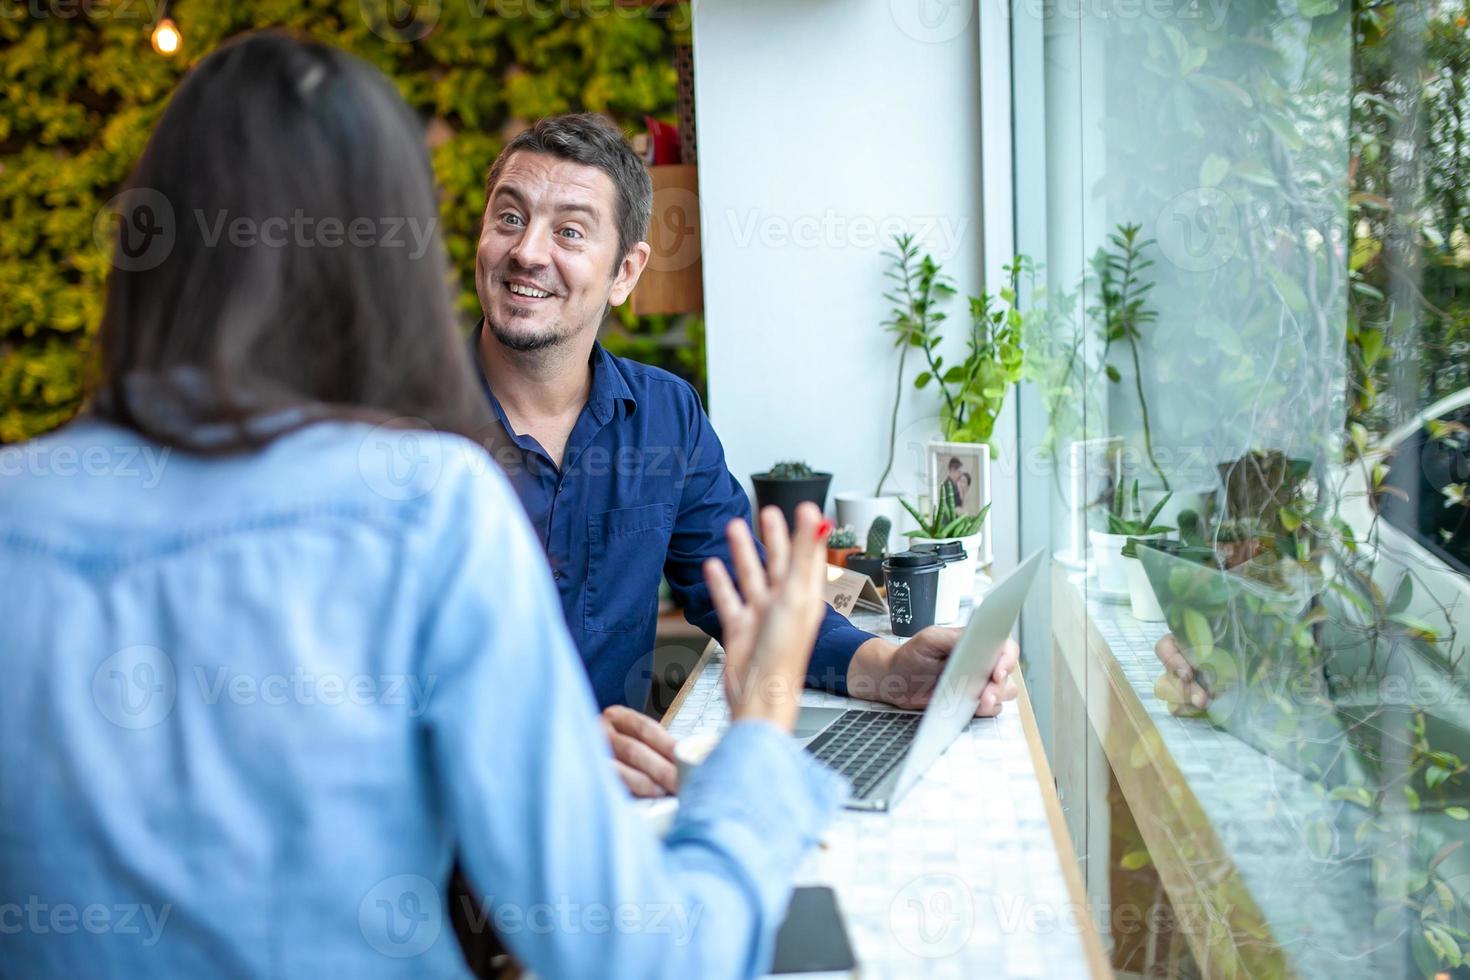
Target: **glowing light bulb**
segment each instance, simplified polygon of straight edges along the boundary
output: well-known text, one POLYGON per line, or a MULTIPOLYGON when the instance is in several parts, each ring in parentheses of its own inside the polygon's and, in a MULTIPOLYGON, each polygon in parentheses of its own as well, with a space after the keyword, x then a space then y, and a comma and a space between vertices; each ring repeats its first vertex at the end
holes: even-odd
POLYGON ((173 20, 165 16, 156 26, 151 37, 152 46, 160 55, 171 56, 179 50, 182 40, 181 34, 173 20))

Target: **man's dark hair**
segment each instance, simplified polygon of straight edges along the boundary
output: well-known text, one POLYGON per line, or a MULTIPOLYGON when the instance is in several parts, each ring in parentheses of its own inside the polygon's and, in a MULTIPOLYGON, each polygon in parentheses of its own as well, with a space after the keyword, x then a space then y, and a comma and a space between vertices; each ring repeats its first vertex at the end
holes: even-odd
POLYGON ((217 455, 246 450, 314 421, 341 418, 475 434, 486 411, 451 310, 446 259, 436 233, 438 211, 432 174, 417 120, 380 71, 342 51, 280 32, 250 34, 220 47, 191 69, 161 117, 129 182, 147 206, 123 207, 100 332, 100 376, 93 391, 95 413, 165 444, 217 455), (173 212, 158 258, 142 269, 129 262, 127 231, 160 224, 160 200, 173 212), (305 229, 265 242, 267 223, 312 222, 305 229), (220 233, 226 224, 242 220, 261 235, 249 242, 220 233), (374 230, 368 241, 341 234, 363 220, 374 230))
POLYGON ((505 147, 489 169, 486 181, 487 202, 511 155, 521 151, 545 154, 564 160, 597 168, 609 176, 614 185, 617 197, 617 223, 619 235, 618 262, 647 235, 653 199, 652 183, 646 166, 629 145, 621 132, 607 117, 593 113, 577 113, 544 118, 519 134, 505 147))
POLYGON ((948 469, 952 470, 961 469, 963 465, 962 461, 957 457, 952 457, 948 464, 948 469))

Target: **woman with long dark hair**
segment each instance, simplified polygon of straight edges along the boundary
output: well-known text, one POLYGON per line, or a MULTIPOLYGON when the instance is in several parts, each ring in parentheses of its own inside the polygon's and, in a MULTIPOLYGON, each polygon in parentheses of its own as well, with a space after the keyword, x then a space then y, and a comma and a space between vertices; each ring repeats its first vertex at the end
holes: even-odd
POLYGON ((485 904, 468 915, 541 976, 751 975, 764 968, 799 856, 838 804, 841 782, 804 758, 788 737, 822 606, 821 515, 808 507, 789 541, 778 514, 765 515, 766 570, 743 523, 729 530, 741 590, 717 562, 706 571, 724 624, 731 730, 682 790, 680 814, 663 842, 648 830, 615 777, 587 682, 567 635, 545 559, 506 482, 474 438, 482 409, 450 311, 432 179, 416 121, 375 69, 330 48, 272 32, 236 40, 203 59, 177 90, 122 198, 92 407, 66 429, 0 453, 0 976, 436 976, 463 973, 445 894, 454 856, 485 904))

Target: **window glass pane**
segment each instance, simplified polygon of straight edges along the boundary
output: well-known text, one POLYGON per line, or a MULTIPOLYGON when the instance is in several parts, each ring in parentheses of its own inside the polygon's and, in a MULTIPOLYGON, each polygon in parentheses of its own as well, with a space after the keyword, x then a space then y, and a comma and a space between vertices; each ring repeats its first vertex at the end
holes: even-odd
POLYGON ((1022 552, 1045 547, 1056 559, 1047 589, 1029 606, 1024 647, 1051 680, 1041 711, 1072 834, 1117 968, 1175 976, 1215 973, 1422 976, 1466 969, 1470 934, 1470 664, 1459 626, 1470 596, 1470 138, 1470 9, 1462 3, 1382 4, 1336 0, 1053 3, 1013 0, 1016 240, 1026 255, 1027 381, 1021 394, 1022 552))

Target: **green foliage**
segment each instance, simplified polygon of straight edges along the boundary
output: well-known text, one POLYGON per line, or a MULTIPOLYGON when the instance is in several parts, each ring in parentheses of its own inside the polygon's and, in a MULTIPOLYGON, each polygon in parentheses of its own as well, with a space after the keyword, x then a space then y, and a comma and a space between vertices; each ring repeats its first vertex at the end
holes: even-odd
POLYGON ((1470 151, 1470 34, 1466 28, 1470 5, 1461 0, 1431 7, 1419 3, 1394 5, 1358 0, 1352 5, 1355 54, 1352 112, 1349 217, 1349 421, 1381 433, 1428 404, 1470 384, 1470 151), (1391 148, 1408 134, 1423 142, 1409 161, 1391 148), (1404 52, 1420 50, 1422 62, 1411 64, 1404 52))
POLYGON ((954 488, 947 480, 940 484, 939 501, 933 513, 927 516, 922 514, 906 500, 900 502, 919 524, 919 530, 906 532, 906 536, 936 539, 947 539, 969 537, 979 531, 992 505, 987 504, 975 515, 957 515, 954 488))
POLYGON ((1099 302, 1087 311, 1094 317, 1102 331, 1105 369, 1110 382, 1121 382, 1121 373, 1108 359, 1115 344, 1125 343, 1130 352, 1137 399, 1139 406, 1145 452, 1166 491, 1170 489, 1168 478, 1154 455, 1151 424, 1143 384, 1143 377, 1138 346, 1143 328, 1157 320, 1157 313, 1146 305, 1146 296, 1154 285, 1139 278, 1154 263, 1141 254, 1154 240, 1139 240, 1140 225, 1123 223, 1109 237, 1110 249, 1099 249, 1091 261, 1099 302))
POLYGON ((868 530, 866 540, 865 555, 873 558, 881 557, 887 554, 891 529, 891 522, 889 518, 880 515, 874 519, 868 530))
POLYGON ((855 529, 850 525, 845 525, 832 531, 828 539, 828 548, 840 549, 857 547, 858 539, 855 529))
MULTIPOLYGON (((941 326, 948 316, 938 307, 955 292, 951 281, 931 255, 921 254, 911 235, 896 236, 896 251, 888 253, 894 266, 886 275, 899 285, 885 296, 895 307, 887 324, 903 352, 914 346, 923 352, 928 367, 914 378, 914 388, 921 390, 934 383, 941 396, 941 430, 946 440, 989 444, 996 421, 1010 387, 1021 379, 1023 368, 1023 315, 1017 305, 1022 275, 1034 278, 1035 266, 1027 256, 1018 256, 1005 268, 1007 283, 996 296, 984 291, 977 297, 969 297, 970 327, 966 337, 966 360, 945 370, 943 356, 937 352, 943 338, 941 326)), ((880 479, 878 494, 891 466, 904 361, 901 353, 898 391, 895 396, 890 432, 889 463, 880 479)))
MULTIPOLYGON (((952 283, 929 254, 921 256, 912 234, 895 235, 895 251, 883 253, 890 259, 891 268, 883 275, 898 284, 883 296, 893 304, 890 317, 883 325, 894 334, 894 342, 900 352, 895 392, 890 421, 888 457, 873 495, 880 496, 894 461, 898 414, 903 389, 905 362, 909 348, 924 346, 924 338, 934 336, 937 343, 937 329, 947 316, 939 309, 940 303, 955 293, 952 283)), ((916 388, 925 386, 916 381, 916 388)))
MULTIPOLYGON (((176 0, 167 8, 184 35, 184 52, 170 60, 150 48, 151 4, 99 1, 75 6, 77 16, 33 18, 15 0, 0 0, 7 8, 0 25, 0 290, 0 443, 16 441, 60 425, 82 404, 110 256, 94 238, 94 220, 128 175, 183 70, 235 33, 280 25, 342 47, 382 69, 428 125, 441 201, 441 234, 458 277, 456 306, 467 328, 480 315, 472 278, 485 172, 508 135, 538 116, 582 109, 606 112, 631 132, 642 129, 645 114, 672 120, 677 98, 671 46, 687 31, 687 16, 616 6, 612 0, 570 0, 551 9, 523 3, 442 3, 432 31, 414 43, 385 39, 366 22, 372 0, 176 0)), ((635 352, 698 383, 702 381, 702 325, 623 315, 608 344, 616 353, 635 352)))
POLYGON ((1166 493, 1145 516, 1139 517, 1143 512, 1139 498, 1139 483, 1135 480, 1132 485, 1130 498, 1125 499, 1124 485, 1120 480, 1116 486, 1113 501, 1104 515, 1104 531, 1109 534, 1141 537, 1164 534, 1174 531, 1173 527, 1158 525, 1154 523, 1172 496, 1172 492, 1166 493))
POLYGON ((774 464, 767 473, 766 477, 772 480, 788 480, 807 479, 813 477, 813 470, 803 461, 784 461, 774 464))

